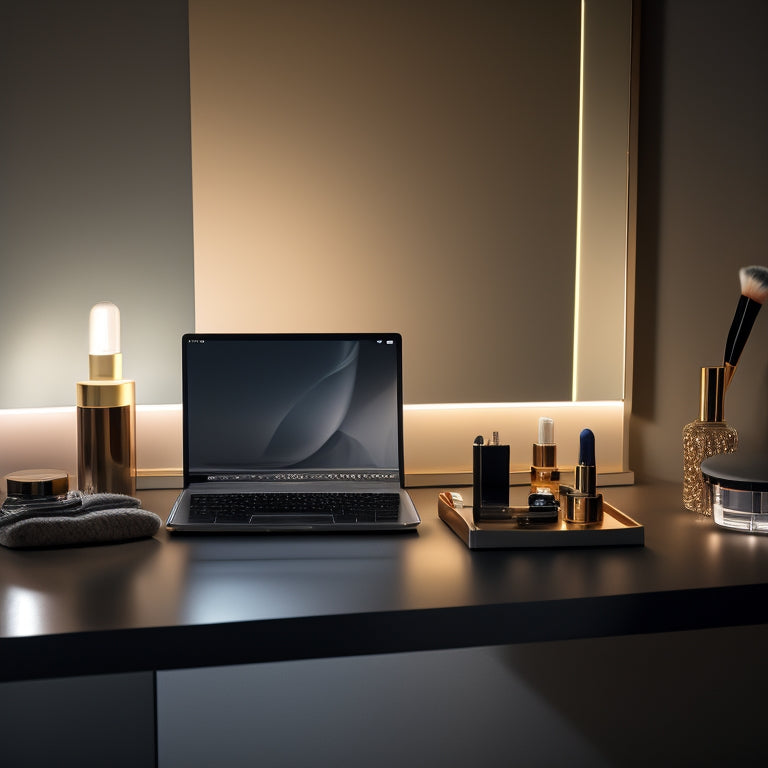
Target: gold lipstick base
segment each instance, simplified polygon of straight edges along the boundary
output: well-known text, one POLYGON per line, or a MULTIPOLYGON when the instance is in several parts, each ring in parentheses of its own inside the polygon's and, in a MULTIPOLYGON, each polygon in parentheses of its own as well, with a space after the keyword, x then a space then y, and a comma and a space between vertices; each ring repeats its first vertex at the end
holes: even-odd
POLYGON ((603 519, 603 499, 602 494, 590 495, 574 492, 565 494, 566 505, 563 514, 565 522, 573 524, 584 525, 591 525, 601 523, 603 519))

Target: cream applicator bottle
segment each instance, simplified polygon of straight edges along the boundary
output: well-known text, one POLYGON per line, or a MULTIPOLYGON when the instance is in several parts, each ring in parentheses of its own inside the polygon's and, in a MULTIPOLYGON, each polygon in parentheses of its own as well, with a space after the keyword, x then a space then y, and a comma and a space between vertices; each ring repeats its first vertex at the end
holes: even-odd
POLYGON ((87 493, 115 493, 134 495, 136 470, 135 449, 135 382, 122 378, 122 355, 120 351, 120 314, 117 306, 109 302, 100 302, 91 309, 89 321, 89 380, 77 383, 77 432, 78 488, 87 493))

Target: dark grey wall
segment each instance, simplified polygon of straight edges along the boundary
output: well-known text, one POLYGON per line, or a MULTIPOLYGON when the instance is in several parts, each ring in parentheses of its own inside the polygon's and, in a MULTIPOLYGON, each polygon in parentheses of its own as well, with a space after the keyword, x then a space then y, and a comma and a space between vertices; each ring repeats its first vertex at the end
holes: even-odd
MULTIPOLYGON (((715 0, 643 0, 639 159, 636 322, 633 405, 630 439, 630 465, 639 478, 682 480, 681 427, 698 416, 698 375, 701 366, 722 364, 725 341, 740 292, 737 270, 749 264, 768 265, 768 101, 764 95, 768 81, 768 5, 762 0, 734 0, 726 4, 715 0)), ((739 432, 742 449, 768 450, 768 309, 762 309, 726 398, 726 418, 739 432)))
POLYGON ((88 312, 100 300, 112 300, 122 309, 124 374, 137 380, 137 401, 180 402, 180 334, 194 329, 192 210, 191 189, 187 0, 2 0, 0 7, 0 339, 0 408, 74 404, 76 380, 88 378, 88 312))

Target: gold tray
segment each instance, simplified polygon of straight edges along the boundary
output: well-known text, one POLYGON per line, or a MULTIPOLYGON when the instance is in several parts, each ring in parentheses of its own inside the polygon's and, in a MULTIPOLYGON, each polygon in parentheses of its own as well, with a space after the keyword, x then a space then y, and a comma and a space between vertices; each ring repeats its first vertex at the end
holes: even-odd
POLYGON ((438 497, 438 515, 470 549, 533 548, 589 547, 608 546, 644 546, 644 526, 603 500, 603 522, 586 526, 567 523, 560 518, 557 522, 546 524, 521 524, 516 521, 487 521, 473 522, 472 507, 456 508, 450 503, 448 494, 440 493, 438 497))

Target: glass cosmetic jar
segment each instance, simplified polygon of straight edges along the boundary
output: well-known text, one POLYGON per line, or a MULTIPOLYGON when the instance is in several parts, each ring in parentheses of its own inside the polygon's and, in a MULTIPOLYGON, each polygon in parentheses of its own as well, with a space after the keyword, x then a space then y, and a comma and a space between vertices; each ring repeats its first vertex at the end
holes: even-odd
POLYGON ((768 454, 737 453, 716 455, 704 460, 701 465, 701 471, 708 488, 709 504, 715 523, 721 527, 744 532, 761 533, 768 533, 768 454))

